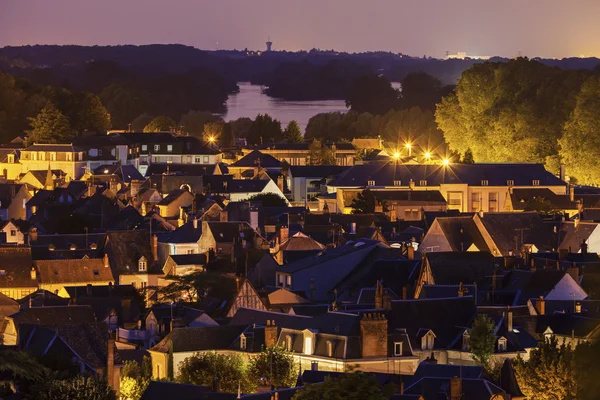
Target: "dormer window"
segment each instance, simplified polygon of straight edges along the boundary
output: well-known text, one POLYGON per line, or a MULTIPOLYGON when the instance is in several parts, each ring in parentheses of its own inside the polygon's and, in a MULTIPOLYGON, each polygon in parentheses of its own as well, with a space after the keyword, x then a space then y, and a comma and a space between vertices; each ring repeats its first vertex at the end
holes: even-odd
POLYGON ((141 272, 143 272, 147 271, 147 261, 143 256, 138 262, 138 270, 141 272))
POLYGON ((149 147, 145 144, 144 143, 141 147, 141 148, 143 152, 147 152, 148 148, 149 147))
POLYGON ((402 356, 402 342, 394 342, 394 356, 397 357, 402 356))
POLYGON ((427 186, 427 180, 420 180, 420 186, 427 186))
POLYGON ((156 144, 154 146, 154 151, 159 151, 160 149, 160 145, 156 144))
POLYGON ((481 182, 481 186, 488 186, 488 180, 482 180, 481 182))
POLYGON ((375 181, 373 180, 368 180, 367 185, 370 186, 375 186, 375 181))
POLYGON ((247 344, 245 335, 242 334, 240 337, 240 350, 246 350, 246 346, 247 344))
POLYGON ((470 351, 470 333, 467 331, 465 331, 462 338, 462 351, 470 351))
POLYGON ((498 340, 498 352, 506 352, 507 350, 507 339, 504 337, 500 337, 498 340))
POLYGON ((540 185, 540 181, 538 180, 533 180, 532 183, 533 186, 538 186, 540 185))
POLYGON ((393 182, 394 186, 401 186, 401 181, 399 180, 394 180, 393 182))
POLYGON ((421 346, 422 350, 433 350, 434 346, 434 342, 435 336, 432 331, 429 331, 422 337, 421 342, 421 346))
POLYGON ((167 152, 172 152, 173 150, 173 146, 171 145, 167 145, 167 152))
POLYGON ((7 157, 8 164, 9 163, 14 163, 14 154, 9 154, 7 157))
POLYGON ((514 186, 514 180, 507 180, 507 186, 514 186))

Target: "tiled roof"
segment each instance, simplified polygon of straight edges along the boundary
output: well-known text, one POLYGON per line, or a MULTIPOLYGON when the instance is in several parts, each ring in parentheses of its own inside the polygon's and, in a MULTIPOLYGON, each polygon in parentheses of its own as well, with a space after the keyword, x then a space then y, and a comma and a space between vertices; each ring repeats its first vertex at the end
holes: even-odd
POLYGON ((232 167, 242 167, 253 168, 257 167, 268 168, 279 168, 282 166, 282 162, 272 156, 268 154, 264 154, 257 150, 256 149, 239 160, 230 165, 232 167))
POLYGON ((328 166, 290 166, 289 169, 290 173, 293 178, 303 177, 308 178, 326 178, 336 176, 340 174, 350 168, 349 166, 326 165, 328 166))
POLYGON ((105 248, 106 253, 108 254, 112 270, 114 275, 138 273, 138 262, 141 257, 145 257, 148 263, 148 268, 147 273, 158 274, 162 274, 161 266, 159 265, 158 261, 154 261, 150 240, 150 235, 148 231, 138 230, 128 231, 113 231, 107 232, 107 238, 105 248))
POLYGON ((459 217, 448 217, 436 218, 434 224, 438 223, 450 245, 453 251, 458 252, 464 252, 468 250, 471 245, 475 245, 479 251, 490 251, 485 241, 472 216, 461 216, 459 217))
POLYGON ((170 255, 169 257, 178 265, 205 265, 207 261, 205 254, 183 254, 181 255, 170 255))
POLYGON ((173 163, 169 164, 161 163, 152 163, 148 168, 146 172, 146 176, 160 175, 168 173, 173 174, 189 176, 199 176, 212 175, 217 165, 209 164, 211 165, 197 164, 187 164, 173 163))
POLYGON ((523 211, 530 201, 537 199, 543 199, 549 202, 555 209, 560 210, 577 209, 577 201, 570 201, 570 197, 568 194, 558 195, 546 188, 529 188, 527 189, 514 189, 510 197, 513 209, 523 211))
POLYGON ((376 162, 354 166, 339 176, 329 185, 335 187, 365 187, 369 180, 375 181, 375 186, 395 186, 393 181, 400 181, 402 186, 408 186, 411 179, 418 187, 422 181, 426 181, 426 186, 438 186, 442 184, 467 184, 471 186, 482 186, 482 181, 487 181, 487 186, 509 186, 509 181, 513 181, 513 186, 533 186, 533 181, 538 180, 540 186, 566 186, 565 182, 545 170, 543 164, 455 164, 448 166, 417 164, 398 164, 394 162, 376 162))
POLYGON ((38 284, 37 279, 31 279, 31 269, 33 265, 31 252, 31 248, 27 247, 0 247, 0 288, 33 287, 37 288, 38 284))
POLYGON ((94 169, 94 175, 115 175, 120 178, 121 181, 126 182, 131 182, 131 180, 144 180, 144 178, 138 170, 132 165, 111 164, 113 165, 102 165, 94 169))
POLYGON ((167 243, 189 243, 198 242, 201 236, 202 232, 202 221, 196 221, 196 228, 194 228, 194 221, 192 220, 186 223, 180 227, 169 233, 165 238, 161 240, 167 243))
POLYGON ((42 325, 64 325, 78 323, 92 323, 96 321, 92 308, 89 306, 74 306, 61 306, 35 307, 22 310, 12 316, 16 325, 23 323, 42 325))
POLYGON ((269 182, 269 180, 253 179, 234 179, 229 182, 227 189, 226 187, 225 192, 230 193, 260 193, 265 187, 269 182))
MULTIPOLYGON (((257 149, 272 150, 308 150, 311 143, 307 142, 297 143, 279 142, 277 143, 267 143, 256 147, 257 149)), ((335 145, 337 149, 342 150, 354 150, 355 148, 352 143, 344 142, 337 142, 332 144, 327 142, 327 146, 335 145)))
POLYGON ((35 261, 35 267, 39 274, 39 279, 42 284, 69 283, 91 283, 98 282, 115 281, 111 270, 109 266, 105 266, 103 259, 95 259, 85 258, 83 259, 55 260, 41 260, 35 261))
POLYGON ((229 349, 232 344, 247 327, 247 325, 228 325, 224 326, 205 327, 189 328, 176 328, 157 344, 151 351, 166 353, 170 351, 177 352, 190 352, 206 350, 220 350, 229 349))
POLYGON ((280 251, 298 251, 317 250, 321 250, 327 247, 306 235, 300 232, 299 232, 294 235, 290 237, 280 245, 280 251))
POLYGON ((432 272, 435 284, 450 285, 477 283, 478 287, 484 287, 489 283, 494 272, 494 266, 497 262, 495 258, 489 253, 485 252, 433 252, 426 254, 428 264, 432 272))
POLYGON ((23 186, 22 184, 0 183, 0 209, 8 209, 12 202, 15 194, 19 192, 23 186))
POLYGON ((82 149, 71 144, 38 144, 35 143, 33 144, 22 151, 36 151, 57 152, 82 152, 82 149))
POLYGON ((171 191, 168 195, 159 202, 158 205, 168 205, 179 198, 181 196, 188 191, 184 189, 178 189, 171 191))

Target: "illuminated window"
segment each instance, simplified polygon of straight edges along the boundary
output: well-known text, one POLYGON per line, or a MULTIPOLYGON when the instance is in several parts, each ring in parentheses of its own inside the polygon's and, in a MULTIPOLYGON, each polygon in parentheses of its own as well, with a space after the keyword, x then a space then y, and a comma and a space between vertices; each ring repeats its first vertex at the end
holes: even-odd
POLYGON ((240 337, 240 350, 246 350, 246 337, 242 334, 240 337))
POLYGON ((330 339, 328 342, 327 340, 327 353, 328 357, 333 357, 333 343, 330 339))
POLYGON ((493 192, 488 194, 489 198, 488 197, 489 208, 489 212, 497 212, 498 210, 498 193, 493 192))
POLYGON ((160 145, 156 144, 155 146, 154 144, 154 151, 159 151, 160 149, 160 145))
POLYGON ((401 186, 401 181, 399 180, 394 180, 394 186, 401 186))
POLYGON ((514 180, 507 180, 507 186, 514 186, 514 180))
POLYGON ((373 180, 368 180, 367 185, 370 186, 375 186, 375 181, 373 180))
POLYGON ((472 210, 473 212, 477 212, 481 210, 481 193, 475 192, 471 194, 471 200, 472 210))
POLYGON ((402 356, 402 342, 394 342, 394 356, 402 356))
POLYGON ((145 258, 143 258, 139 260, 138 266, 138 270, 141 272, 143 272, 147 270, 147 262, 145 258))
POLYGON ((304 338, 304 353, 308 355, 311 355, 313 351, 312 346, 312 337, 310 336, 304 338))
POLYGON ((173 150, 173 146, 171 145, 167 145, 167 152, 172 152, 173 150))
POLYGON ((141 146, 142 150, 142 151, 146 151, 148 150, 148 146, 145 144, 141 146))
POLYGON ((203 162, 206 164, 210 163, 209 162, 209 156, 203 156, 203 162))
POLYGON ((488 186, 488 180, 482 180, 481 182, 481 186, 488 186))
POLYGON ((533 180, 532 183, 533 186, 538 186, 540 185, 540 181, 538 180, 533 180))
POLYGON ((498 339, 498 352, 506 352, 507 350, 507 339, 503 337, 502 337, 498 339))
POLYGON ((427 186, 427 180, 420 180, 420 186, 427 186))

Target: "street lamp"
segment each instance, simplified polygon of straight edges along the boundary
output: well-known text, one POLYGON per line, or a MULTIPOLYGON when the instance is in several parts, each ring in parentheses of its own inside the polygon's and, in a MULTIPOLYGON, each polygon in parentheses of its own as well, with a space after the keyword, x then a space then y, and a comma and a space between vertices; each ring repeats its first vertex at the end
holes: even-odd
POLYGON ((395 160, 399 160, 401 156, 401 155, 397 150, 395 153, 394 151, 393 157, 395 160))
POLYGON ((208 139, 208 140, 210 143, 214 143, 216 140, 217 139, 213 136, 209 136, 208 139))
POLYGON ((405 147, 408 149, 408 154, 410 158, 412 154, 412 147, 410 143, 406 143, 405 147))
POLYGON ((427 161, 430 161, 431 157, 431 153, 429 152, 425 152, 424 156, 427 161))
POLYGON ((448 166, 450 164, 450 160, 448 159, 444 159, 442 162, 444 166, 448 166))

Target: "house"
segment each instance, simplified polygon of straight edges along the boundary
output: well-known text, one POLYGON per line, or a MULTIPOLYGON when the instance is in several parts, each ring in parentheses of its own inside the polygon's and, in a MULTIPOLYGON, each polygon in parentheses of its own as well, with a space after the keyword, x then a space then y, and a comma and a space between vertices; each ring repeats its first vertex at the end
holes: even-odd
POLYGON ((205 267, 208 261, 206 254, 195 254, 191 254, 169 255, 162 269, 165 277, 174 276, 182 276, 197 272, 201 272, 205 270, 205 267))
POLYGON ((22 167, 22 173, 26 173, 31 170, 37 171, 44 170, 48 170, 49 166, 51 170, 60 170, 74 179, 79 179, 85 172, 86 167, 85 154, 84 150, 71 144, 38 144, 34 144, 22 150, 20 156, 19 161, 22 167))
POLYGON ((270 179, 253 179, 249 180, 239 179, 234 179, 229 182, 225 191, 221 192, 211 192, 214 194, 222 194, 228 197, 230 202, 237 202, 247 200, 259 194, 274 194, 281 198, 289 205, 289 202, 282 191, 274 181, 270 179))
MULTIPOLYGON (((384 212, 389 216, 391 221, 401 220, 408 221, 422 221, 425 212, 444 212, 447 208, 447 202, 438 190, 419 191, 379 190, 373 193, 376 199, 377 203, 375 207, 375 212, 384 212)), ((343 192, 339 192, 340 196, 338 200, 337 209, 342 210, 346 214, 351 214, 353 201, 357 199, 362 190, 344 190, 343 192)))
POLYGON ((159 260, 164 266, 169 256, 189 254, 200 254, 200 249, 198 243, 201 237, 203 224, 204 222, 195 218, 185 223, 161 238, 158 244, 158 248, 159 260))
POLYGON ((233 317, 239 309, 244 308, 254 309, 267 311, 288 312, 291 310, 291 306, 301 304, 306 304, 310 301, 305 297, 287 289, 274 286, 263 286, 258 292, 249 280, 243 280, 241 285, 238 277, 238 290, 236 295, 232 302, 226 317, 233 317))
POLYGON ((26 185, 22 184, 0 183, 0 220, 21 219, 27 219, 26 210, 26 204, 32 197, 26 185))
POLYGON ((167 334, 172 331, 174 327, 201 327, 218 326, 219 324, 206 313, 204 311, 185 306, 184 304, 162 304, 152 306, 145 316, 145 328, 151 338, 156 338, 167 334))
POLYGON ((232 164, 228 165, 229 173, 234 176, 234 179, 240 179, 245 176, 249 178, 254 178, 258 176, 260 171, 266 168, 271 169, 281 170, 282 166, 282 162, 276 158, 268 154, 264 154, 259 151, 255 150, 243 156, 243 157, 232 164))
POLYGON ((70 180, 70 179, 62 170, 30 170, 17 180, 21 184, 26 184, 35 189, 41 189, 52 190, 60 184, 70 180))
POLYGON ((348 166, 304 166, 294 165, 289 168, 287 179, 287 186, 291 189, 292 198, 295 203, 302 204, 306 202, 315 202, 316 197, 326 192, 326 184, 340 174, 349 168, 348 166))
POLYGON ((198 242, 199 248, 199 253, 206 253, 212 250, 217 254, 232 254, 236 245, 241 246, 242 250, 251 248, 260 249, 264 247, 269 248, 268 242, 261 236, 246 222, 212 222, 202 221, 202 233, 198 242))
POLYGON ((172 218, 176 217, 180 215, 180 209, 183 207, 187 207, 192 205, 194 196, 192 193, 185 189, 177 189, 172 191, 164 198, 157 204, 159 211, 161 217, 166 218, 172 218))
POLYGON ((8 345, 15 345, 19 343, 20 329, 20 324, 28 324, 58 326, 81 323, 92 323, 96 322, 94 314, 90 306, 51 306, 49 307, 33 307, 22 310, 12 315, 5 317, 5 322, 0 330, 3 338, 3 344, 8 345))
POLYGON ((20 229, 14 222, 9 220, 9 221, 0 222, 0 232, 5 233, 6 237, 6 244, 21 245, 25 243, 25 235, 20 229))
POLYGON ((22 323, 19 328, 19 338, 18 347, 36 356, 53 360, 59 365, 77 365, 80 374, 86 373, 96 375, 105 378, 118 395, 120 387, 120 370, 122 366, 115 347, 115 341, 109 338, 107 324, 100 322, 92 322, 78 323, 74 322, 66 325, 44 324, 34 324, 22 323))
POLYGON ((0 247, 0 293, 13 299, 18 300, 38 290, 38 282, 37 273, 33 266, 31 248, 27 247, 0 247))
POLYGON ((22 172, 22 168, 19 159, 20 151, 23 146, 21 144, 16 147, 12 147, 0 148, 0 170, 4 179, 9 180, 14 180, 18 179, 22 172))
POLYGON ((47 290, 56 294, 60 293, 65 286, 78 286, 97 285, 102 286, 116 283, 110 266, 108 257, 106 254, 103 258, 89 258, 85 256, 81 259, 38 260, 34 262, 34 267, 38 274, 39 288, 47 290))
POLYGON ((517 189, 528 188, 546 188, 557 194, 566 194, 567 187, 566 183, 544 169, 542 164, 458 164, 442 165, 420 164, 403 164, 391 161, 389 162, 374 162, 355 166, 341 174, 328 185, 328 193, 337 193, 338 200, 342 197, 344 190, 369 189, 373 192, 385 190, 439 191, 447 202, 449 210, 458 210, 462 212, 495 212, 500 211, 509 193, 509 188, 517 189))
MULTIPOLYGON (((309 148, 311 144, 307 142, 301 143, 295 143, 279 142, 277 143, 266 143, 254 148, 262 153, 272 156, 281 161, 286 161, 289 165, 294 166, 298 165, 301 166, 306 165, 306 161, 310 153, 309 148)), ((356 157, 356 149, 352 143, 340 142, 335 143, 326 144, 334 154, 336 161, 336 165, 345 166, 354 166, 356 157)), ((251 149, 242 149, 243 153, 248 153, 255 150, 251 149)))

